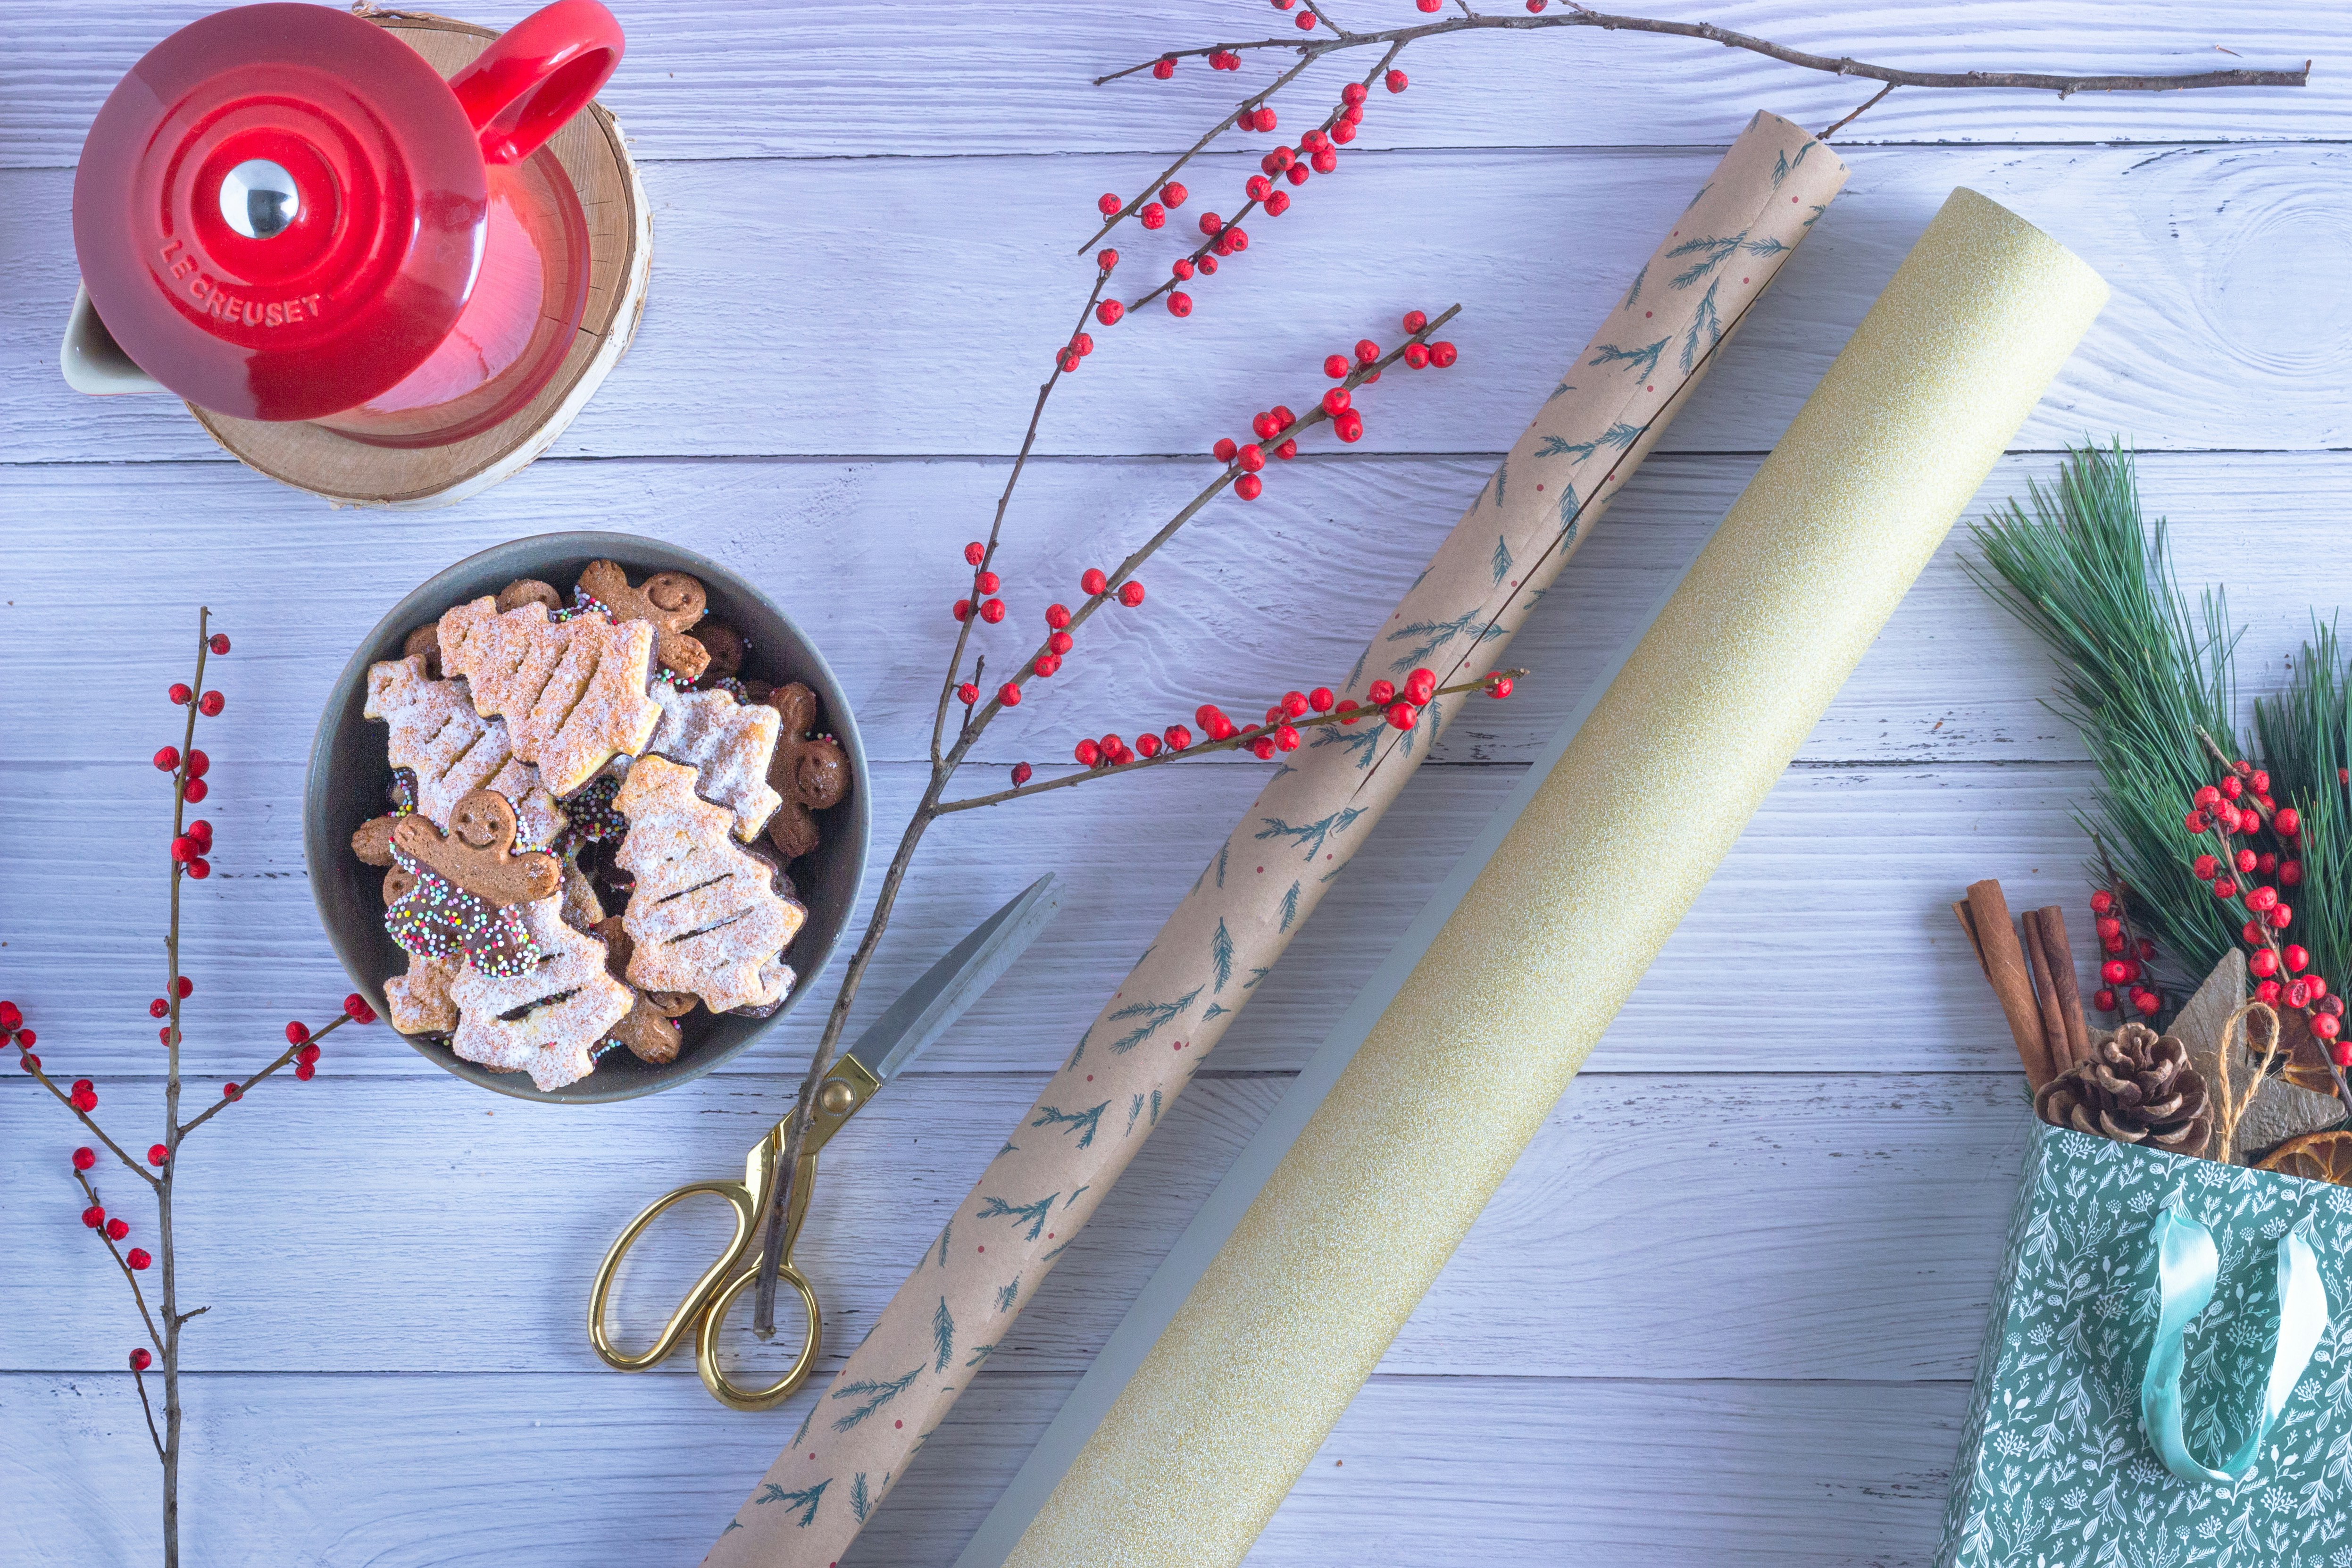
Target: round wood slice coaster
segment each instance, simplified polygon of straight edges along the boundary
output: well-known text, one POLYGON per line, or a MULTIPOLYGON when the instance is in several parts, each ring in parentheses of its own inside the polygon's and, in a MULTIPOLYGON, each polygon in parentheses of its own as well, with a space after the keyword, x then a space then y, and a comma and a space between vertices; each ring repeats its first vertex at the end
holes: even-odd
MULTIPOLYGON (((593 103, 548 143, 573 184, 589 227, 591 268, 585 310, 574 342, 549 384, 527 405, 491 429, 447 446, 412 449, 376 447, 306 423, 257 421, 230 417, 189 404, 191 413, 226 450, 265 475, 341 505, 422 510, 457 502, 521 470, 549 448, 625 353, 642 313, 651 259, 650 208, 614 115, 593 103)), ((446 77, 467 64, 499 34, 492 29, 427 14, 370 10, 362 14, 399 36, 446 77)))

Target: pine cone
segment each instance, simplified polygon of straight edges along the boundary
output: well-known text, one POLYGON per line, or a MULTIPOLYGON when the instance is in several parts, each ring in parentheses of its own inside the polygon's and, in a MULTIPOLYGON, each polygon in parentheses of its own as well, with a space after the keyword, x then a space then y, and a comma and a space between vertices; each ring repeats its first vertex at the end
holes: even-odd
POLYGON ((2051 1124, 2182 1154, 2202 1154, 2213 1123, 2207 1089, 2183 1042, 2138 1023, 2126 1023, 2110 1037, 2093 1046, 2091 1057, 2045 1084, 2034 1098, 2037 1115, 2051 1124))

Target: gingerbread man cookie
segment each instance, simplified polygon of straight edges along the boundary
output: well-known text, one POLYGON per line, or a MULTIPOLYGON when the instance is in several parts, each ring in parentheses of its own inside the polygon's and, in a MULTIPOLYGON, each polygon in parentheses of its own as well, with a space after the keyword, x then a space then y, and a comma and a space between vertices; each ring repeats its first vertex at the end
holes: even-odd
POLYGON ((749 648, 740 633, 730 625, 707 618, 695 626, 692 638, 705 648, 709 659, 702 679, 706 684, 740 676, 749 648))
POLYGON ((397 819, 389 814, 367 820, 354 832, 351 840, 353 855, 362 863, 373 867, 386 868, 393 866, 392 837, 393 826, 397 819))
POLYGON ((441 677, 436 622, 429 622, 412 630, 404 639, 402 650, 404 657, 414 657, 421 659, 425 676, 429 679, 438 680, 441 677))
POLYGON ((836 741, 811 734, 819 718, 816 696, 807 686, 795 682, 776 689, 763 700, 780 714, 781 732, 769 767, 769 782, 783 802, 766 829, 771 841, 789 861, 814 851, 820 843, 819 826, 811 813, 840 804, 850 784, 847 759, 836 741))
POLYGON ((500 614, 488 596, 446 612, 438 625, 444 668, 467 680, 473 707, 480 716, 503 718, 514 756, 536 764, 546 785, 559 796, 575 792, 615 756, 641 752, 660 719, 661 710, 647 694, 655 629, 643 622, 617 623, 595 616, 552 623, 544 605, 534 602, 500 614))
POLYGON ((553 585, 539 580, 520 579, 507 584, 495 598, 496 607, 501 613, 534 603, 543 605, 552 616, 563 609, 562 596, 553 585))
POLYGON ((460 1015, 449 1042, 456 1055, 499 1072, 528 1071, 538 1089, 549 1091, 578 1080, 594 1068, 593 1047, 631 1012, 634 993, 607 972, 604 942, 566 925, 553 899, 519 907, 530 936, 543 956, 521 974, 497 975, 468 968, 452 978, 447 990, 460 1015))
POLYGON ((657 682, 652 690, 664 713, 646 751, 697 768, 697 794, 735 813, 734 835, 746 842, 754 838, 783 804, 769 777, 771 765, 781 731, 779 711, 765 704, 741 704, 723 689, 683 690, 657 682))
POLYGON ((446 835, 419 815, 396 818, 392 832, 393 847, 417 864, 496 908, 554 897, 562 888, 562 866, 555 857, 543 851, 513 853, 519 822, 513 805, 499 791, 484 789, 471 792, 455 803, 446 835))
POLYGON ((578 591, 604 607, 617 623, 644 622, 655 627, 657 663, 689 684, 702 675, 710 659, 707 647, 686 632, 703 618, 709 599, 703 583, 683 573, 663 572, 653 574, 640 586, 631 587, 625 567, 610 560, 590 562, 579 576, 578 591))
POLYGON ((614 803, 631 825, 615 860, 635 878, 624 915, 625 928, 636 945, 626 969, 629 982, 649 991, 692 992, 715 1013, 740 1006, 765 1006, 779 1001, 790 973, 775 961, 806 919, 805 908, 772 889, 770 867, 731 841, 732 813, 698 798, 694 769, 649 755, 633 763, 614 803))

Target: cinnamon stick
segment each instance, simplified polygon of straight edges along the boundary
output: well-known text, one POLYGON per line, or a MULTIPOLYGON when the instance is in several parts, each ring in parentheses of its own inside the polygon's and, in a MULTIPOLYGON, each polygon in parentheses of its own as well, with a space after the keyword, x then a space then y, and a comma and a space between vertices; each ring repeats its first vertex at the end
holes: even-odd
POLYGON ((1972 912, 1965 901, 1951 903, 1950 907, 1965 932, 1982 972, 1989 973, 1981 940, 1976 927, 1972 912))
POLYGON ((1967 891, 1969 920, 1984 971, 2006 1017, 2031 1086, 2036 1090, 2056 1074, 2044 1043, 2038 1003, 1999 882, 1988 879, 1970 885, 1967 891))
POLYGON ((2088 1058, 2087 1026, 2082 1005, 2075 970, 2062 906, 2046 906, 2038 911, 2042 943, 2055 986, 2066 1038, 2067 1052, 2058 1064, 2060 1070, 2088 1058))
POLYGON ((2072 1057, 2060 999, 2044 940, 2042 910, 2027 910, 2021 918, 2022 941, 2033 984, 2042 1040, 2053 1076, 2071 1065, 2072 1057))

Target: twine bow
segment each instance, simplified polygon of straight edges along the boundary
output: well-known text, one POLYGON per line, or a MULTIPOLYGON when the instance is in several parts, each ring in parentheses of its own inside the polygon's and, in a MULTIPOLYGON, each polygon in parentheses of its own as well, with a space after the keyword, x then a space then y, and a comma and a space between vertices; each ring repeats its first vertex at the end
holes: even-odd
POLYGON ((2218 1141, 2213 1157, 2221 1163, 2231 1163, 2234 1136, 2240 1121, 2268 1079, 2269 1070, 2278 1057, 2282 1030, 2278 1013, 2267 1004, 2254 1000, 2241 1006, 2225 1021, 2218 1045, 2216 1068, 2218 1082, 2213 1086, 2217 1106, 2218 1141), (2268 1021, 2267 1042, 2252 1080, 2242 1097, 2232 1095, 2231 1066, 2234 1044, 2246 1043, 2251 1053, 2251 1030, 2243 1026, 2250 1016, 2259 1013, 2268 1021))

